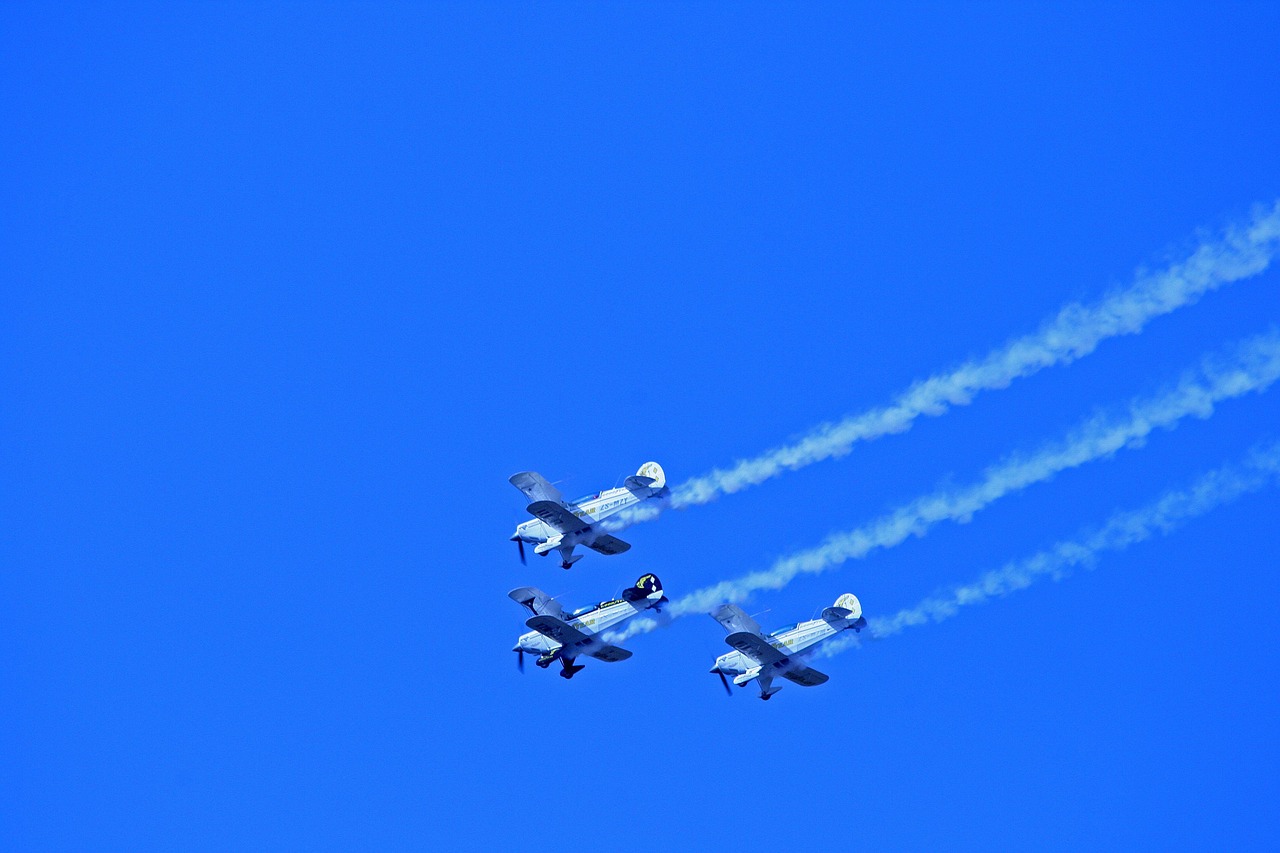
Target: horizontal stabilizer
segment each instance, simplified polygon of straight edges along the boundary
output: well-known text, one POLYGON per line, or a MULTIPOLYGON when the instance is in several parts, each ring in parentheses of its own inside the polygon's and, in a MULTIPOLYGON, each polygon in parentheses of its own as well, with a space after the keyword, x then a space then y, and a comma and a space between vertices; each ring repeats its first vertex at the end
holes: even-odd
POLYGON ((623 648, 612 645, 604 645, 597 649, 587 652, 590 656, 602 661, 609 662, 617 662, 628 659, 632 656, 631 652, 623 648))
POLYGON ((556 503, 562 502, 563 498, 562 493, 538 473, 530 471, 514 474, 508 480, 532 501, 550 501, 556 503))
POLYGON ((852 618, 852 611, 839 607, 826 607, 821 614, 821 618, 828 622, 835 622, 852 618))
POLYGON ((614 555, 622 553, 630 549, 632 545, 611 535, 605 534, 601 534, 595 538, 593 541, 586 546, 599 553, 607 555, 614 555))
POLYGON ((546 615, 562 620, 564 615, 561 605, 541 590, 531 587, 522 587, 509 591, 508 596, 515 602, 525 607, 535 616, 546 615))
POLYGON ((624 481, 624 487, 629 491, 638 493, 642 496, 647 496, 650 491, 660 489, 653 484, 658 482, 651 477, 628 476, 624 481))
POLYGON ((827 675, 809 667, 802 667, 783 673, 783 676, 794 683, 808 687, 816 686, 824 683, 830 679, 827 675))

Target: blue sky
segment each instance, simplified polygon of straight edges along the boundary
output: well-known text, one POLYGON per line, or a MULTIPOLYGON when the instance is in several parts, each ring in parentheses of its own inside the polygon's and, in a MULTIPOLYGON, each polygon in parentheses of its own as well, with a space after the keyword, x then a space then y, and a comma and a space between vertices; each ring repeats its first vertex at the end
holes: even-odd
MULTIPOLYGON (((1278 743, 1273 601, 1280 595, 1280 493, 1266 490, 1081 572, 822 662, 831 682, 760 702, 745 690, 728 700, 708 667, 725 648, 720 627, 698 616, 628 642, 635 657, 563 680, 512 660, 523 617, 505 591, 532 583, 576 606, 603 599, 652 570, 673 596, 747 572, 1060 435, 1089 415, 1158 392, 1207 353, 1280 323, 1276 269, 1224 289, 1090 355, 829 461, 627 531, 632 551, 560 571, 549 558, 522 567, 507 536, 524 515, 510 473, 537 469, 573 495, 608 486, 655 458, 675 483, 779 445, 823 422, 886 403, 912 383, 1033 330, 1069 301, 1095 299, 1280 197, 1280 9, 1271 4, 1067 5, 555 5, 535 10, 500 4, 6 6, 0 14, 2 324, 4 722, 0 837, 17 849, 509 849, 579 844, 604 832, 611 850, 846 843, 876 849, 1265 848, 1275 843, 1278 743)), ((751 600, 766 628, 793 622, 851 590, 869 615, 892 612, 1146 502, 1278 434, 1280 407, 1275 391, 1224 402, 1214 414, 1001 500, 973 518, 751 600)))

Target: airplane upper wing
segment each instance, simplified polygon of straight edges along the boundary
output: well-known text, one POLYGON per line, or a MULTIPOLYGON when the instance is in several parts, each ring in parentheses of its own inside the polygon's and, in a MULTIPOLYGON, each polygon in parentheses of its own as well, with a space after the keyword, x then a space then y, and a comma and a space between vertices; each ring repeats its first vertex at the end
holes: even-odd
POLYGON ((547 615, 539 615, 526 620, 526 626, 556 641, 562 646, 569 648, 586 646, 592 643, 591 637, 563 621, 547 615))
POLYGON ((607 534, 597 535, 594 541, 586 546, 602 554, 613 555, 625 552, 631 548, 630 544, 613 536, 607 534))
POLYGON ((763 637, 758 634, 740 631, 730 634, 725 641, 732 647, 755 660, 763 666, 780 662, 786 660, 787 656, 773 646, 763 637))
POLYGON ((782 673, 783 676, 794 683, 804 686, 817 686, 829 680, 829 677, 825 674, 806 666, 782 673))
POLYGON ((711 611, 711 615, 729 632, 746 632, 759 635, 763 634, 761 627, 755 620, 734 604, 722 604, 711 611))
POLYGON ((560 533, 580 532, 589 529, 591 524, 589 519, 580 518, 562 504, 546 500, 538 500, 528 505, 527 511, 531 514, 545 522, 560 533))
POLYGON ((623 648, 612 645, 604 645, 598 649, 588 652, 589 655, 597 659, 607 662, 617 662, 630 658, 633 653, 623 648))
POLYGON ((562 500, 562 493, 538 473, 529 471, 517 473, 510 477, 509 481, 532 501, 550 501, 558 503, 562 500))
POLYGON ((540 590, 532 587, 521 587, 509 592, 508 596, 517 603, 525 607, 535 615, 548 615, 558 618, 563 618, 563 610, 560 604, 540 590))

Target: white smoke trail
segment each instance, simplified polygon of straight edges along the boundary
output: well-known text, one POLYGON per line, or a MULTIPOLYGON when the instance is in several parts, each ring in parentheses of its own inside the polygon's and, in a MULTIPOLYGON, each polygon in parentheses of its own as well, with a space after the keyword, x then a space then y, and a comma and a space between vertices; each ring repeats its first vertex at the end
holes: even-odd
MULTIPOLYGON (((985 471, 983 479, 969 487, 943 489, 918 499, 853 530, 831 536, 819 546, 779 559, 767 569, 701 589, 674 601, 667 610, 670 618, 703 612, 724 601, 742 601, 758 590, 782 588, 798 575, 820 573, 846 561, 862 558, 875 549, 893 547, 913 535, 920 536, 936 523, 945 520, 967 522, 973 514, 1006 495, 1086 463, 1110 456, 1122 448, 1140 446, 1153 430, 1174 428, 1184 417, 1209 418, 1218 402, 1267 389, 1280 375, 1280 332, 1273 330, 1237 344, 1227 356, 1210 355, 1169 390, 1152 398, 1130 401, 1122 415, 1096 415, 1059 442, 1053 442, 1028 455, 1013 455, 985 471)), ((651 630, 660 625, 651 619, 636 619, 616 640, 651 630)))
MULTIPOLYGON (((1205 293, 1264 272, 1280 250, 1280 201, 1268 208, 1260 207, 1248 224, 1228 229, 1220 240, 1204 241, 1184 260, 1156 273, 1142 273, 1132 285, 1109 294, 1093 305, 1068 304, 1033 333, 1013 340, 983 357, 913 384, 891 404, 820 426, 798 441, 689 480, 673 488, 667 507, 681 508, 708 503, 723 494, 741 491, 786 472, 849 453, 853 444, 908 430, 920 416, 940 416, 952 406, 967 405, 978 392, 1003 388, 1016 380, 1055 365, 1068 364, 1089 354, 1106 338, 1140 333, 1149 321, 1199 300, 1205 293)), ((614 531, 657 517, 665 507, 649 503, 609 520, 605 527, 614 531)))
MULTIPOLYGON (((1153 536, 1170 534, 1187 522, 1250 493, 1280 482, 1280 442, 1253 449, 1242 463, 1228 465, 1204 475, 1187 488, 1170 491, 1141 509, 1117 512, 1100 528, 1086 532, 1076 539, 1059 542, 1029 558, 986 573, 968 584, 960 585, 889 617, 870 620, 864 634, 876 639, 891 636, 907 628, 952 618, 963 608, 1018 591, 1045 577, 1060 580, 1079 567, 1091 568, 1100 553, 1122 551, 1153 536)), ((832 640, 817 653, 827 658, 859 643, 857 636, 832 640)))

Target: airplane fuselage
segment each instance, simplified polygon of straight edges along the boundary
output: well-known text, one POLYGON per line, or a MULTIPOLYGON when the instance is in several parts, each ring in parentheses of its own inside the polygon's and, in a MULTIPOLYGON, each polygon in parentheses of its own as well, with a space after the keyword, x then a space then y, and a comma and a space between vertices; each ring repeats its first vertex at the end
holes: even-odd
POLYGON ((523 562, 526 543, 533 543, 535 555, 545 556, 554 550, 560 552, 562 568, 569 569, 581 556, 573 553, 576 546, 580 544, 603 555, 618 555, 630 549, 630 544, 614 536, 600 522, 634 506, 644 500, 666 494, 665 475, 657 462, 647 462, 633 475, 627 477, 621 487, 603 491, 574 501, 566 501, 560 491, 537 472, 525 471, 513 474, 508 481, 529 499, 526 509, 534 518, 519 525, 510 539, 516 542, 523 562))
MULTIPOLYGON (((593 496, 565 503, 569 510, 584 521, 584 528, 641 502, 642 498, 626 488, 618 488, 601 492, 593 496)), ((562 534, 540 519, 533 519, 518 525, 512 538, 536 545, 555 543, 552 547, 568 546, 587 543, 597 531, 573 532, 562 534)), ((546 552, 535 547, 535 552, 542 553, 546 552)))
MULTIPOLYGON (((564 621, 572 627, 585 634, 594 636, 619 625, 652 606, 651 602, 643 600, 634 603, 621 599, 601 603, 567 617, 564 621)), ((520 636, 516 646, 527 653, 549 656, 559 651, 562 644, 536 631, 531 631, 520 636)))
MULTIPOLYGON (((764 636, 765 641, 783 654, 793 659, 796 666, 803 666, 803 655, 826 640, 840 633, 853 622, 844 620, 834 624, 822 619, 818 619, 800 623, 764 636)), ((760 662, 739 651, 735 650, 716 658, 716 668, 728 675, 742 675, 761 666, 760 662)))

